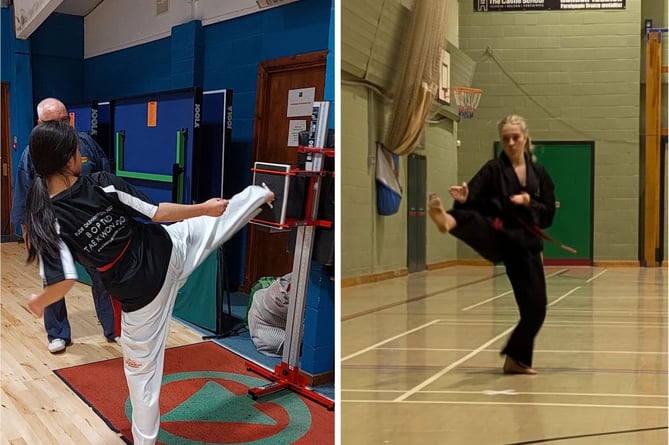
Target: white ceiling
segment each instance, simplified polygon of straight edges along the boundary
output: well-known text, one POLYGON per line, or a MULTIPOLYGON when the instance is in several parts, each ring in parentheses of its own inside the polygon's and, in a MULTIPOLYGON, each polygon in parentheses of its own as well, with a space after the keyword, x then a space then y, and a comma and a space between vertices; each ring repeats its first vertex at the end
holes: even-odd
POLYGON ((55 9, 55 12, 72 15, 81 16, 86 16, 98 6, 103 0, 63 0, 61 4, 55 9))

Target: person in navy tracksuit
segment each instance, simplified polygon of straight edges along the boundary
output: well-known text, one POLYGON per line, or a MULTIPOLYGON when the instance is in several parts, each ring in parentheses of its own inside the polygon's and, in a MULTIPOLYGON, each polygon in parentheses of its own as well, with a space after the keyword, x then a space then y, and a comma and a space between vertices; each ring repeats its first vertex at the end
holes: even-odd
MULTIPOLYGON (((63 352, 71 343, 72 337, 65 299, 61 299, 44 309, 44 324, 48 340, 48 350, 53 353, 63 352)), ((13 203, 10 218, 13 224, 21 226, 24 239, 26 234, 25 225, 25 207, 27 192, 35 176, 35 171, 32 164, 29 147, 26 147, 20 156, 13 194, 13 203)), ((91 279, 91 290, 97 317, 102 327, 103 334, 109 342, 114 342, 117 338, 115 331, 115 321, 112 298, 101 282, 98 271, 93 268, 85 268, 91 279)), ((78 132, 79 143, 82 159, 82 176, 99 171, 110 171, 109 161, 100 147, 87 133, 78 132)), ((48 98, 41 101, 37 106, 38 125, 51 121, 69 122, 69 116, 66 106, 56 98, 48 98)))
POLYGON ((35 315, 41 316, 45 307, 60 299, 72 286, 77 278, 74 261, 97 269, 106 288, 123 305, 121 340, 125 373, 132 406, 132 432, 135 445, 156 444, 160 423, 159 399, 164 363, 164 353, 171 316, 178 291, 198 265, 260 212, 262 204, 274 200, 274 193, 262 187, 250 186, 230 199, 213 198, 198 204, 153 203, 143 200, 135 188, 120 178, 103 171, 81 177, 82 166, 76 131, 68 125, 56 122, 48 122, 33 128, 30 138, 30 152, 37 176, 28 193, 26 213, 28 261, 40 260, 40 270, 45 286, 42 291, 29 297, 28 306, 35 315), (169 225, 151 223, 180 221, 169 225), (140 221, 141 216, 153 222, 140 221))
POLYGON ((543 241, 539 234, 540 230, 551 226, 555 212, 555 198, 553 181, 545 168, 534 162, 531 151, 532 147, 526 120, 518 115, 508 115, 497 124, 503 151, 498 157, 487 162, 468 183, 450 187, 449 192, 455 202, 453 208, 446 212, 437 194, 431 194, 429 200, 429 215, 442 233, 449 233, 468 244, 482 256, 494 263, 503 262, 520 312, 520 319, 501 353, 506 356, 502 371, 508 374, 537 374, 533 367, 534 341, 546 317, 547 297, 542 257, 543 241))

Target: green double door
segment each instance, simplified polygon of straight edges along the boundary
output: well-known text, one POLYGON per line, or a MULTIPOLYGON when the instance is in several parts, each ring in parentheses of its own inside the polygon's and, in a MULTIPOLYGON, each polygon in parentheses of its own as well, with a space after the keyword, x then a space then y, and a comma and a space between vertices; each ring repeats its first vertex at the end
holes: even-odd
MULTIPOLYGON (((593 228, 594 170, 594 142, 550 142, 534 142, 536 161, 546 168, 554 182, 557 208, 553 225, 545 231, 552 238, 576 250, 576 254, 571 253, 550 242, 545 242, 544 262, 549 265, 591 265, 593 256, 593 228)), ((501 146, 495 142, 495 156, 501 151, 501 146)))
MULTIPOLYGON (((557 142, 534 142, 537 161, 546 168, 555 184, 556 204, 557 209, 553 223, 545 232, 554 239, 576 250, 575 254, 567 251, 550 242, 545 242, 544 260, 546 265, 592 265, 593 245, 594 161, 594 142, 557 142)), ((408 157, 408 201, 407 230, 408 234, 407 263, 409 272, 417 272, 425 269, 426 217, 426 157, 413 154, 408 157)), ((501 151, 501 147, 497 141, 494 146, 494 153, 497 157, 501 151)))

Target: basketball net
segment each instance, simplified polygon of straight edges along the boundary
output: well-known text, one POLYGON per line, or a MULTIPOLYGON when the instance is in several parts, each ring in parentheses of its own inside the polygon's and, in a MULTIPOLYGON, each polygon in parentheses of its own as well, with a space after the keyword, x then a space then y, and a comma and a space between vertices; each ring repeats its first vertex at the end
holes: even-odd
POLYGON ((479 103, 483 91, 477 88, 463 87, 455 87, 454 92, 455 100, 458 107, 460 117, 464 119, 471 119, 474 115, 479 103))

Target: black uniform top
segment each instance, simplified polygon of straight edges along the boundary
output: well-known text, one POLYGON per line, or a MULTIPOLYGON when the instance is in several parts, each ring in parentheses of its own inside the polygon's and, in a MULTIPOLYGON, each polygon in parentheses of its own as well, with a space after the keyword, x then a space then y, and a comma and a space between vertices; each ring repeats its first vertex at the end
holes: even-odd
POLYGON ((529 155, 525 152, 526 172, 526 186, 521 185, 509 158, 502 152, 498 157, 487 162, 474 176, 468 183, 469 191, 467 201, 463 204, 456 202, 453 208, 474 209, 478 211, 485 217, 492 219, 499 218, 502 224, 501 230, 512 240, 525 247, 536 249, 541 249, 543 245, 543 240, 530 230, 530 227, 536 226, 542 229, 551 226, 555 212, 555 203, 554 184, 547 171, 539 164, 532 162, 529 155), (516 205, 510 201, 510 196, 526 192, 530 195, 530 206, 516 205))
POLYGON ((101 271, 101 278, 108 291, 121 302, 123 310, 127 312, 139 309, 153 300, 162 286, 166 275, 171 254, 172 241, 161 224, 139 222, 136 218, 152 218, 157 210, 157 205, 137 198, 138 193, 135 188, 123 180, 105 171, 81 177, 70 188, 51 198, 57 217, 56 223, 62 240, 59 258, 41 257, 41 270, 45 285, 76 277, 73 259, 84 265, 108 270, 101 271))

